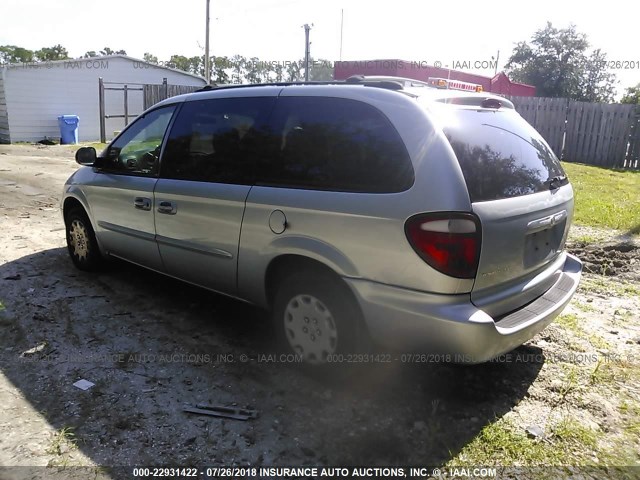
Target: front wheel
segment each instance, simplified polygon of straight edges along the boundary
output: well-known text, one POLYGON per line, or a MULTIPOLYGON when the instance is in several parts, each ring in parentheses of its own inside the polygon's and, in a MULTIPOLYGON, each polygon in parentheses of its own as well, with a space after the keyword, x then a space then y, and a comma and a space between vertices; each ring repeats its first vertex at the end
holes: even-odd
POLYGON ((273 320, 281 341, 287 349, 300 356, 305 363, 312 365, 323 365, 327 363, 330 356, 335 354, 355 352, 359 328, 359 313, 354 301, 348 291, 348 287, 338 278, 323 274, 313 274, 305 272, 297 272, 286 276, 279 286, 275 298, 273 313, 273 320))
POLYGON ((70 210, 65 217, 66 235, 68 251, 74 264, 78 269, 86 271, 96 271, 101 265, 102 259, 92 226, 88 217, 82 208, 77 207, 70 210))

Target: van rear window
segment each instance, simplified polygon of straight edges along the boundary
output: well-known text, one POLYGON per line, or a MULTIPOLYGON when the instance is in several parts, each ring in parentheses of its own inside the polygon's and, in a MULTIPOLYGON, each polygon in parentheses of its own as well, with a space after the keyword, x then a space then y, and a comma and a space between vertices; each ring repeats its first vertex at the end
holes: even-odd
POLYGON ((447 112, 444 131, 459 161, 468 189, 471 201, 476 202, 509 198, 531 194, 550 189, 550 179, 565 176, 558 159, 538 132, 515 112, 469 109, 452 109, 447 112))

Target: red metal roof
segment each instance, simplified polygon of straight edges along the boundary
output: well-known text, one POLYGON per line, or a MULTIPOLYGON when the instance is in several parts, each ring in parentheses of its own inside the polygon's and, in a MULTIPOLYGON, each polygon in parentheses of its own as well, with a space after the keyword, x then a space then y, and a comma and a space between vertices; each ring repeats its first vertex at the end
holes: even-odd
POLYGON ((379 60, 364 60, 335 62, 334 69, 334 80, 344 80, 353 75, 372 75, 395 76, 427 81, 429 77, 447 78, 482 85, 484 91, 506 95, 523 96, 535 96, 535 87, 530 85, 511 81, 503 71, 491 78, 471 73, 428 65, 422 62, 413 62, 397 59, 381 59, 379 60))

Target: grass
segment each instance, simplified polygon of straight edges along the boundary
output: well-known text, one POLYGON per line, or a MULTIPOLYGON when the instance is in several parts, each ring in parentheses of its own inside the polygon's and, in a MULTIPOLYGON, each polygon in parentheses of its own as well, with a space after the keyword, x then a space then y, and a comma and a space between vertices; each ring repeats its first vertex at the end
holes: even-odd
POLYGON ((108 144, 109 143, 92 142, 90 143, 85 143, 79 144, 79 146, 83 146, 94 147, 99 154, 108 144))
MULTIPOLYGON (((549 388, 550 392, 557 392, 546 397, 544 403, 551 409, 548 415, 540 415, 533 421, 545 431, 543 437, 535 438, 528 435, 525 428, 529 423, 520 419, 519 415, 499 418, 487 425, 442 467, 446 469, 471 468, 478 465, 510 469, 517 474, 515 478, 637 478, 636 472, 624 466, 639 465, 638 440, 640 433, 640 404, 635 393, 640 380, 640 366, 633 357, 623 353, 609 357, 605 354, 599 355, 598 362, 590 362, 550 364, 549 378, 560 379, 559 387, 549 388), (612 408, 617 409, 619 417, 594 404, 590 396, 594 392, 610 400, 612 408), (571 476, 569 467, 580 467, 588 475, 581 477, 571 476)), ((594 353, 593 348, 609 349, 610 345, 601 337, 582 329, 580 314, 565 314, 558 317, 557 323, 575 339, 584 338, 592 345, 587 352, 594 353)))
POLYGON ((579 325, 578 318, 576 314, 563 314, 557 317, 556 323, 575 333, 578 333, 582 331, 579 325))
MULTIPOLYGON (((608 350, 612 347, 606 340, 599 335, 594 333, 589 335, 584 329, 581 324, 582 323, 578 315, 570 313, 571 314, 562 314, 556 318, 556 323, 579 339, 586 339, 594 348, 608 350)), ((586 304, 575 304, 575 306, 587 313, 596 309, 586 304)), ((578 344, 574 342, 570 342, 574 350, 583 351, 578 344)))
POLYGON ((583 234, 574 237, 573 240, 577 243, 585 244, 586 245, 596 243, 601 240, 600 239, 600 238, 596 236, 587 234, 583 234))
POLYGON ((574 393, 579 387, 578 371, 578 367, 571 365, 563 365, 562 368, 566 373, 561 376, 563 382, 559 392, 561 398, 559 403, 562 403, 566 401, 568 395, 574 393))
POLYGON ((65 427, 56 432, 53 436, 49 447, 46 453, 59 456, 70 450, 73 450, 77 448, 77 440, 71 427, 65 427))
POLYGON ((590 385, 600 384, 613 382, 614 378, 611 373, 612 368, 611 370, 601 357, 592 371, 589 376, 589 381, 590 385))
POLYGON ((528 465, 552 462, 556 463, 562 460, 561 452, 551 452, 551 459, 544 444, 528 438, 524 433, 517 432, 515 427, 508 420, 500 419, 495 422, 485 426, 473 440, 463 448, 461 452, 445 466, 450 467, 458 465, 503 465, 524 464, 528 465))
POLYGON ((460 453, 445 466, 451 468, 462 465, 505 466, 558 466, 570 464, 594 464, 590 460, 593 452, 597 447, 597 432, 585 427, 578 422, 570 418, 564 418, 549 428, 544 438, 529 438, 524 431, 519 431, 509 420, 501 419, 484 427, 474 440, 465 446, 460 453))
POLYGON ((573 452, 577 449, 582 449, 593 450, 597 448, 597 432, 590 428, 584 426, 579 422, 571 418, 564 418, 552 428, 553 438, 564 444, 563 447, 569 447, 573 452))
POLYGON ((66 147, 75 151, 76 150, 82 147, 91 147, 95 148, 95 149, 98 154, 104 149, 105 149, 108 144, 109 143, 91 142, 81 142, 75 145, 64 145, 64 147, 66 147))
POLYGON ((628 282, 615 280, 612 278, 607 278, 587 277, 583 276, 580 283, 579 291, 583 293, 588 293, 592 292, 622 297, 635 297, 640 296, 640 287, 632 283, 628 282))
POLYGON ((573 301, 573 306, 585 313, 598 311, 597 310, 597 309, 588 303, 584 303, 577 301, 573 301))
MULTIPOLYGON (((91 146, 97 149, 95 150, 100 150, 106 147, 109 143, 93 142, 80 142, 77 144, 61 144, 63 145, 55 144, 65 148, 75 149, 79 148, 83 146, 91 146)), ((30 146, 34 145, 34 142, 19 141, 21 142, 12 142, 12 145, 25 145, 30 146)))
POLYGON ((576 163, 563 162, 563 166, 574 188, 576 203, 574 222, 580 225, 621 230, 635 234, 640 234, 640 202, 638 202, 638 192, 640 192, 640 171, 607 169, 576 163))
POLYGON ((623 400, 619 407, 620 414, 621 413, 627 417, 627 421, 625 427, 626 432, 632 435, 640 436, 640 407, 637 403, 628 401, 629 400, 623 400))
POLYGON ((601 429, 588 427, 584 425, 569 413, 546 426, 544 438, 530 438, 521 427, 515 426, 510 420, 502 418, 485 426, 480 433, 443 467, 452 468, 478 465, 489 466, 525 466, 529 467, 596 466, 608 465, 613 467, 636 464, 637 454, 633 448, 633 438, 640 430, 638 419, 637 404, 624 402, 619 411, 630 418, 626 423, 624 436, 611 444, 605 440, 605 434, 601 429))
POLYGON ((591 334, 593 335, 589 336, 588 340, 591 345, 597 349, 606 350, 610 350, 612 346, 611 345, 610 343, 600 336, 596 334, 591 334))

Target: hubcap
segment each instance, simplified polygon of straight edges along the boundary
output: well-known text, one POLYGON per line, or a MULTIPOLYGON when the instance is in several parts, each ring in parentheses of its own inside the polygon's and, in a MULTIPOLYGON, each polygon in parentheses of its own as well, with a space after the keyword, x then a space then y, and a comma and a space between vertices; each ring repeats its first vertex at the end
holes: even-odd
POLYGON ((290 345, 296 353, 302 355, 305 361, 312 364, 324 363, 329 355, 336 352, 338 334, 335 322, 331 313, 324 303, 312 295, 304 294, 293 297, 286 306, 284 314, 284 325, 287 338, 290 345))
POLYGON ((76 219, 72 221, 69 229, 68 240, 73 253, 79 260, 86 260, 87 258, 89 247, 89 238, 87 230, 83 223, 80 220, 76 219))

